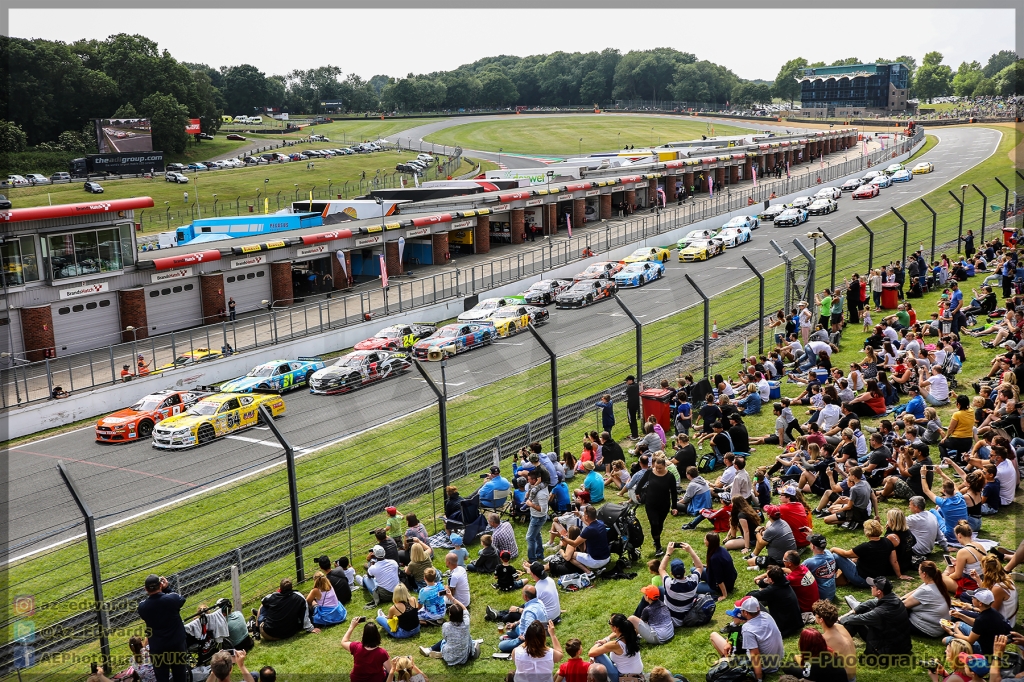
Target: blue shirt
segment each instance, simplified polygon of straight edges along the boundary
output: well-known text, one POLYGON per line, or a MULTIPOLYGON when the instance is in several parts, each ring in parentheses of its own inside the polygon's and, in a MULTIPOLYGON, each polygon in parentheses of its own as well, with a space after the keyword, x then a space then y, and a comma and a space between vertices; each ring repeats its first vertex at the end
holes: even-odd
POLYGON ((950 311, 955 310, 962 306, 963 297, 963 293, 958 289, 952 293, 950 304, 950 311))
POLYGON ((507 491, 511 486, 509 481, 500 475, 489 480, 483 484, 479 490, 479 497, 483 506, 492 506, 493 504, 495 491, 507 491), (488 502, 492 503, 492 505, 483 504, 488 502))
POLYGON ((581 536, 586 542, 586 552, 594 561, 601 561, 610 558, 610 550, 607 532, 607 528, 603 522, 599 520, 595 520, 594 522, 584 527, 581 532, 581 536))
POLYGON ((758 392, 748 393, 748 396, 739 402, 738 404, 743 405, 743 415, 755 415, 760 413, 762 402, 758 392))
POLYGON ((458 566, 465 566, 465 562, 469 555, 468 550, 461 546, 450 550, 450 553, 455 554, 458 559, 458 566))
POLYGON ((834 601, 836 590, 835 578, 836 574, 836 564, 833 554, 826 549, 822 555, 814 554, 803 562, 814 577, 817 584, 820 598, 825 600, 834 601))
POLYGON ((530 624, 535 620, 539 620, 546 626, 548 620, 548 616, 546 608, 539 598, 535 598, 525 603, 518 628, 519 633, 525 633, 530 624))
POLYGON ((919 395, 908 401, 905 412, 912 415, 919 420, 923 420, 926 404, 923 398, 919 395))
POLYGON ((597 504, 604 501, 604 484, 603 477, 595 471, 590 471, 584 479, 583 485, 586 490, 590 492, 590 504, 597 504))
POLYGON ((958 491, 952 498, 936 497, 935 503, 944 521, 945 526, 944 533, 948 539, 955 540, 954 528, 959 520, 967 518, 967 507, 963 497, 958 491))
POLYGON ((563 481, 554 486, 550 491, 551 501, 548 502, 553 506, 555 510, 560 512, 568 510, 570 503, 570 494, 567 484, 563 481))
POLYGON ((606 403, 602 401, 597 403, 594 405, 602 411, 602 428, 605 430, 610 431, 615 423, 614 408, 611 402, 606 403))

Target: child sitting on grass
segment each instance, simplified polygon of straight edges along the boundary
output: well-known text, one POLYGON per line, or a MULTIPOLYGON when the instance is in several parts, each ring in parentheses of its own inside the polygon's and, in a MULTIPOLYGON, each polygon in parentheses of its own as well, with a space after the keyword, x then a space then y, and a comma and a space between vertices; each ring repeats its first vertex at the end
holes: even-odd
POLYGON ((496 550, 492 545, 492 536, 489 534, 485 534, 480 537, 482 547, 478 553, 478 557, 476 561, 469 563, 466 567, 469 572, 491 573, 495 570, 499 563, 499 558, 496 550))
POLYGON ((503 550, 499 555, 500 565, 494 570, 494 574, 496 581, 492 586, 500 591, 507 592, 519 589, 524 585, 523 580, 519 579, 519 572, 510 565, 511 555, 509 551, 503 550))

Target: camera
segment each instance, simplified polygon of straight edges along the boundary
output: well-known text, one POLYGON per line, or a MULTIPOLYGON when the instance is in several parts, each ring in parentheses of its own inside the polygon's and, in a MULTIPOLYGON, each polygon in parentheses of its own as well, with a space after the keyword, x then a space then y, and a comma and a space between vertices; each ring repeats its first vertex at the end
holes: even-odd
POLYGON ((488 478, 489 474, 488 473, 484 473, 479 475, 479 478, 484 479, 484 478, 488 478))

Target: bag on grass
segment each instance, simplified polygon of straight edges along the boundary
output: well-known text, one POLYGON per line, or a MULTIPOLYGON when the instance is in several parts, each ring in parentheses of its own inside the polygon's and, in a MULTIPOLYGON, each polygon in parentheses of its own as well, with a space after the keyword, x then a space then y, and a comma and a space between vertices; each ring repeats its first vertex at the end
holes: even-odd
POLYGON ((717 606, 717 602, 715 598, 709 595, 700 595, 695 598, 690 610, 685 614, 681 620, 680 627, 695 627, 704 625, 710 622, 715 612, 717 606))

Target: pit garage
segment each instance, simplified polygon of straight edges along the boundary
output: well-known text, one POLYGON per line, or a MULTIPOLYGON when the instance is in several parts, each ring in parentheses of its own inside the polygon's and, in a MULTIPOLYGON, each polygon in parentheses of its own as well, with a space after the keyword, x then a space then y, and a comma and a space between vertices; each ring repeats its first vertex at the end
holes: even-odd
POLYGON ((121 343, 121 327, 116 293, 111 292, 98 295, 71 298, 51 305, 51 310, 55 347, 59 356, 121 343))
MULTIPOLYGON (((223 273, 224 279, 224 295, 225 303, 233 297, 236 307, 236 314, 253 311, 262 307, 261 301, 270 299, 272 290, 270 272, 270 267, 267 263, 244 268, 227 270, 223 273)), ((237 259, 237 261, 248 262, 255 259, 255 257, 237 259)), ((265 263, 265 257, 260 257, 260 261, 265 263)))
POLYGON ((173 279, 144 287, 147 320, 150 336, 174 331, 199 325, 203 323, 200 286, 198 278, 173 279))
POLYGON ((332 256, 324 243, 308 249, 299 249, 300 256, 305 252, 316 249, 316 257, 310 257, 308 253, 303 260, 292 261, 292 277, 293 295, 297 298, 327 293, 333 290, 332 256), (318 255, 325 252, 329 255, 318 255), (330 280, 325 276, 330 275, 330 280))

